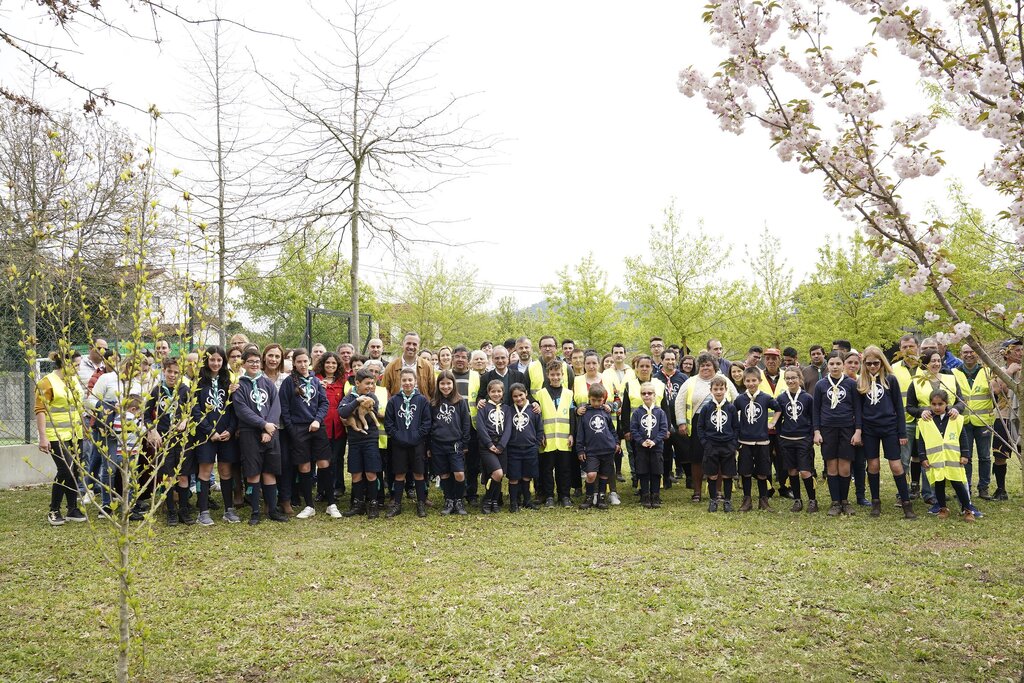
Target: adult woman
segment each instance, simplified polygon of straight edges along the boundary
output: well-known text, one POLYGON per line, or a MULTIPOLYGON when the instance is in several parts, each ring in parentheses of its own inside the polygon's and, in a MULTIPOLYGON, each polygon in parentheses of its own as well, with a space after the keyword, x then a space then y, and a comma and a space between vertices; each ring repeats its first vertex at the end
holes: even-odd
POLYGON ((279 391, 284 379, 289 375, 284 370, 285 349, 279 344, 275 343, 270 343, 264 349, 262 355, 262 364, 263 374, 274 383, 279 391))
POLYGON ((346 490, 344 472, 344 460, 346 441, 346 434, 344 426, 337 412, 338 407, 346 392, 345 382, 340 375, 341 362, 336 353, 324 352, 318 359, 314 367, 314 372, 324 387, 329 407, 324 425, 331 455, 331 464, 329 469, 333 472, 333 477, 328 474, 324 476, 318 473, 318 493, 324 494, 326 500, 326 486, 333 486, 335 495, 344 495, 346 490))
POLYGON ((729 368, 729 377, 738 394, 746 391, 743 381, 745 366, 741 363, 732 363, 729 368))
POLYGON ((83 435, 82 404, 82 387, 75 374, 70 355, 55 351, 50 357, 55 369, 37 383, 34 411, 39 438, 38 447, 41 452, 50 454, 57 470, 51 489, 51 499, 47 519, 51 526, 62 526, 66 520, 77 522, 86 521, 86 517, 78 508, 78 487, 73 469, 76 455, 80 450, 83 435), (66 499, 67 505, 67 517, 61 515, 61 502, 66 499))
POLYGON ((688 377, 692 377, 694 375, 696 366, 696 359, 694 356, 687 354, 682 357, 679 364, 679 371, 688 377))
MULTIPOLYGON (((699 503, 702 499, 703 481, 703 449, 694 430, 695 424, 694 420, 701 406, 711 395, 711 381, 717 373, 717 367, 714 357, 709 353, 702 353, 696 358, 697 374, 688 379, 680 388, 676 395, 675 412, 679 435, 683 438, 680 444, 684 462, 690 462, 693 493, 691 501, 699 503)), ((737 393, 732 382, 727 380, 727 400, 731 401, 735 400, 737 393)))
POLYGON ((909 519, 915 518, 900 454, 908 439, 903 402, 899 384, 880 348, 876 346, 869 346, 865 349, 857 388, 862 402, 862 441, 872 499, 871 516, 879 516, 881 512, 879 487, 880 451, 884 452, 897 487, 905 517, 909 519))
POLYGON ((242 360, 241 362, 242 348, 231 347, 228 351, 228 363, 227 363, 231 381, 233 383, 237 382, 241 372, 242 360))
POLYGON ((608 353, 603 356, 601 360, 602 370, 606 370, 614 366, 614 360, 611 353, 608 353))
POLYGON ((436 355, 437 359, 436 368, 437 374, 444 370, 451 371, 452 369, 452 357, 453 355, 451 346, 444 345, 439 348, 436 355))

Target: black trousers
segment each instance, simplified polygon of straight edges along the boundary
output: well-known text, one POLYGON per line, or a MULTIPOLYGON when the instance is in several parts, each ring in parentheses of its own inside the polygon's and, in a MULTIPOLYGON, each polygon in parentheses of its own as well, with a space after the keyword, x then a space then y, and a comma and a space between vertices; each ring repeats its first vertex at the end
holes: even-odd
POLYGON ((481 472, 481 468, 479 448, 479 442, 475 431, 472 431, 465 463, 466 468, 465 472, 466 476, 466 497, 474 500, 477 496, 477 488, 480 483, 481 472))

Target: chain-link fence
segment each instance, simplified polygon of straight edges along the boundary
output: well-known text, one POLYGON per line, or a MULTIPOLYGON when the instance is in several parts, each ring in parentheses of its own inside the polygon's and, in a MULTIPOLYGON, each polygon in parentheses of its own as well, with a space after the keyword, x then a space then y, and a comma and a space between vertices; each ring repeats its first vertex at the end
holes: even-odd
MULTIPOLYGON (((351 341, 350 327, 351 313, 343 311, 310 306, 306 311, 306 323, 303 344, 305 348, 310 349, 313 343, 324 343, 332 352, 339 343, 351 341)), ((375 336, 376 327, 372 316, 365 314, 360 314, 360 335, 362 348, 358 349, 358 353, 364 353, 369 339, 375 336)))

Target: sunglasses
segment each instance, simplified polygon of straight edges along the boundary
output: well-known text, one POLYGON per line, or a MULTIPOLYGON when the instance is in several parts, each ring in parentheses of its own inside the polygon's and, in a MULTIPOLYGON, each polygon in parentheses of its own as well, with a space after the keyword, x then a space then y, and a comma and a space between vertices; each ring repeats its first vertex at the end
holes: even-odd
POLYGON ((877 360, 869 360, 864 362, 864 365, 869 366, 880 366, 881 362, 877 360))
POLYGON ((642 391, 640 396, 653 396, 655 392, 651 391, 642 391))

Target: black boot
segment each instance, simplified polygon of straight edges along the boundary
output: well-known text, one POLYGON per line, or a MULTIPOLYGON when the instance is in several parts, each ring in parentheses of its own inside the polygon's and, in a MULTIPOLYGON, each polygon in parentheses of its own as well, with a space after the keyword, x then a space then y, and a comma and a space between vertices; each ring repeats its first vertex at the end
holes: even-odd
POLYGON ((361 499, 354 499, 351 503, 350 508, 341 514, 345 518, 364 515, 367 511, 366 499, 359 498, 361 499))
POLYGON ((181 487, 177 487, 179 499, 178 503, 178 518, 179 522, 188 525, 194 525, 196 520, 191 515, 190 506, 188 501, 191 493, 188 487, 181 487))

